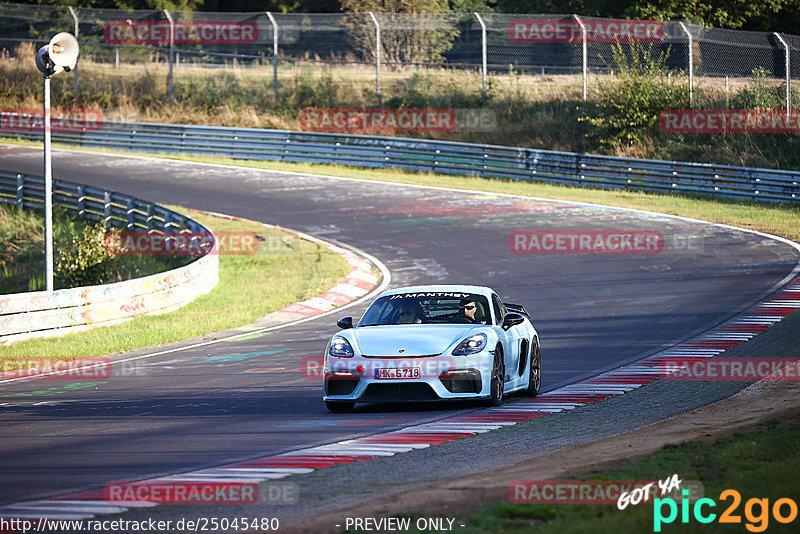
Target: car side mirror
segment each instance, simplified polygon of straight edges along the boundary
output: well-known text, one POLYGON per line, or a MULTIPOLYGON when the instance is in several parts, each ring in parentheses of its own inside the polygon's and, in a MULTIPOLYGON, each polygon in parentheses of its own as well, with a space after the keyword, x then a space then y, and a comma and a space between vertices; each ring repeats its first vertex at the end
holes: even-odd
POLYGON ((339 328, 344 329, 348 329, 353 328, 353 322, 352 317, 348 316, 339 319, 336 324, 339 328))
POLYGON ((516 325, 518 325, 524 322, 524 318, 521 314, 510 312, 505 315, 503 322, 501 326, 503 330, 507 330, 516 325))

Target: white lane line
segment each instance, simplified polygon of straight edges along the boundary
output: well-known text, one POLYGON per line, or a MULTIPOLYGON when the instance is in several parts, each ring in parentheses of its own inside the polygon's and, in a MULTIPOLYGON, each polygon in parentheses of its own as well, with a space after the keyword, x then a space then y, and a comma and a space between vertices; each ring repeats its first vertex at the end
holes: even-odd
POLYGON ((373 446, 371 445, 396 444, 401 444, 411 449, 422 449, 430 447, 430 443, 409 443, 399 442, 392 440, 388 440, 385 442, 380 441, 381 438, 364 438, 352 442, 359 445, 373 446))
POLYGON ((220 483, 257 483, 264 479, 289 476, 293 473, 276 473, 274 477, 270 475, 262 474, 257 476, 251 475, 226 475, 221 473, 212 475, 199 473, 198 474, 190 473, 186 473, 182 475, 167 476, 140 482, 144 485, 156 482, 176 484, 183 483, 192 483, 203 482, 211 484, 220 483))
POLYGON ((22 505, 0 509, 0 518, 5 519, 28 519, 32 520, 43 519, 53 519, 76 520, 93 518, 97 514, 87 513, 53 512, 46 510, 28 509, 22 505))
MULTIPOLYGON (((30 510, 45 510, 50 512, 87 513, 118 513, 128 509, 127 504, 113 504, 99 500, 97 501, 37 501, 24 503, 18 506, 12 506, 12 508, 24 508, 30 510)), ((148 503, 153 507, 154 503, 148 503)))

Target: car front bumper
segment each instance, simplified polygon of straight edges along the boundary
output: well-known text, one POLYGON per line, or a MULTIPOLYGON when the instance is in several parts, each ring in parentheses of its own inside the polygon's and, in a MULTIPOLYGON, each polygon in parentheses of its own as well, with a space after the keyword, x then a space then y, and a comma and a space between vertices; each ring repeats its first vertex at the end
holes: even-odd
POLYGON ((494 356, 492 352, 485 350, 479 353, 466 356, 434 356, 394 358, 377 358, 357 356, 350 358, 338 358, 327 355, 323 372, 324 386, 323 401, 374 402, 408 402, 487 398, 491 396, 490 379, 494 356), (419 369, 419 378, 378 378, 379 370, 388 368, 419 369))

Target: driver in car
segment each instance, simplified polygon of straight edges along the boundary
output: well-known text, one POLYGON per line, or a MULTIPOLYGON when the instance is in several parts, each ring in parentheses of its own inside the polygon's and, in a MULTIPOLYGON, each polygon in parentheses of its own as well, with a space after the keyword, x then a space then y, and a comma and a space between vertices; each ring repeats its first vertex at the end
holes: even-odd
POLYGON ((481 324, 481 321, 475 315, 483 315, 478 313, 478 308, 479 304, 474 300, 469 300, 465 299, 460 302, 459 309, 459 315, 469 323, 477 324, 481 324))

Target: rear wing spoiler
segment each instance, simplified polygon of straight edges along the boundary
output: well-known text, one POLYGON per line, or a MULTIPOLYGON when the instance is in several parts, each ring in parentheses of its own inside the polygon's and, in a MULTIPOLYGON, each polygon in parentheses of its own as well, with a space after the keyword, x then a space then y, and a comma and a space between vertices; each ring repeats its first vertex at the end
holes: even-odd
POLYGON ((524 306, 516 304, 504 303, 504 305, 508 311, 520 314, 527 317, 530 321, 532 318, 531 316, 524 307, 524 306))

